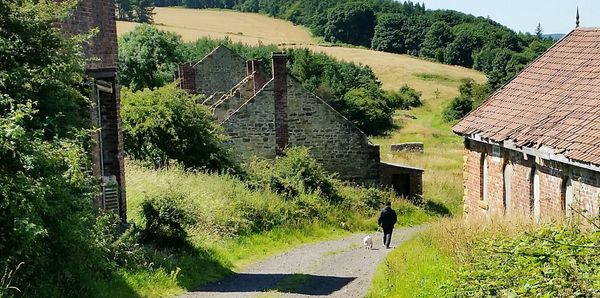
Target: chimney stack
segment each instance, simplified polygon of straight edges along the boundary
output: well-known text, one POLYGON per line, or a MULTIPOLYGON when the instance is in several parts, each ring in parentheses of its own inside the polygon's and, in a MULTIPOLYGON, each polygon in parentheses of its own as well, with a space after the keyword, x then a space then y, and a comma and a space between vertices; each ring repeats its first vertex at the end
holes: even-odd
POLYGON ((267 82, 264 69, 264 64, 262 60, 248 60, 247 63, 247 75, 249 76, 253 74, 253 93, 255 96, 257 92, 264 87, 267 82))
POLYGON ((283 155, 287 146, 289 138, 288 129, 288 117, 287 94, 287 54, 283 52, 274 52, 272 55, 272 65, 274 96, 275 120, 275 132, 277 149, 276 151, 278 155, 283 155))
POLYGON ((177 70, 176 75, 179 80, 180 88, 186 91, 191 94, 197 94, 196 85, 196 71, 192 64, 187 63, 179 64, 177 70))

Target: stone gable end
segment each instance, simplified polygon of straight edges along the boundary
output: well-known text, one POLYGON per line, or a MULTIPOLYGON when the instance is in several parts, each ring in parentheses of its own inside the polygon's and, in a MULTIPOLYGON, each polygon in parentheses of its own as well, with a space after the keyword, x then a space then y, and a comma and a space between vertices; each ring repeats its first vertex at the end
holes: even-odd
MULTIPOLYGON (((287 147, 307 147, 311 149, 311 154, 329 171, 337 173, 344 179, 361 183, 374 184, 379 183, 379 147, 370 143, 366 135, 353 124, 321 99, 304 88, 295 78, 288 76, 287 83, 287 147)), ((253 97, 222 123, 229 138, 229 143, 235 152, 245 159, 255 156, 265 158, 272 158, 276 157, 275 108, 274 80, 271 80, 253 97)))
POLYGON ((338 173, 343 179, 367 183, 378 183, 380 161, 379 156, 379 147, 370 143, 367 136, 351 122, 321 99, 303 87, 295 78, 288 76, 288 118, 289 140, 288 147, 302 146, 311 148, 311 153, 326 169, 338 173))
POLYGON ((273 82, 272 80, 263 87, 263 89, 222 122, 225 134, 229 137, 227 142, 236 154, 243 159, 247 159, 254 156, 262 158, 274 158, 276 154, 275 129, 275 120, 274 116, 275 110, 273 99, 273 82))
POLYGON ((216 93, 223 93, 227 92, 247 76, 246 71, 246 61, 240 56, 225 46, 221 45, 214 50, 193 66, 195 70, 196 78, 195 85, 198 93, 204 94, 208 97, 216 93))

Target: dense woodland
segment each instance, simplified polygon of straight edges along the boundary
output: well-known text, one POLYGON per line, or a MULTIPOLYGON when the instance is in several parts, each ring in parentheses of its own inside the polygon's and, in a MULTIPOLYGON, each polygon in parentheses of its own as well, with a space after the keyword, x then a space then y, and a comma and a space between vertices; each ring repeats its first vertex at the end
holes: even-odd
POLYGON ((246 12, 257 12, 284 19, 308 27, 315 36, 320 36, 327 42, 350 44, 388 52, 414 55, 448 64, 464 66, 485 72, 489 78, 492 89, 498 88, 554 43, 551 38, 542 38, 543 27, 533 28, 536 34, 518 33, 488 18, 478 17, 451 10, 427 10, 424 4, 409 2, 399 2, 392 0, 358 0, 354 1, 322 0, 154 0, 154 6, 182 6, 192 8, 215 8, 234 9, 246 12))

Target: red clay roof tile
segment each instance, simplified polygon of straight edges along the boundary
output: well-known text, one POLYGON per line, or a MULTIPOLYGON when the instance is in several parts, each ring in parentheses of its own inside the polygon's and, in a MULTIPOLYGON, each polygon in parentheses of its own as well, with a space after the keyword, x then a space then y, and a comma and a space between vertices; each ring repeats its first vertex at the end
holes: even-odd
POLYGON ((510 140, 519 145, 537 148, 544 146, 552 148, 557 152, 562 152, 567 157, 578 161, 600 165, 600 29, 586 28, 578 28, 570 33, 527 67, 506 85, 494 93, 488 100, 453 127, 453 131, 461 135, 476 135, 498 142, 510 140))

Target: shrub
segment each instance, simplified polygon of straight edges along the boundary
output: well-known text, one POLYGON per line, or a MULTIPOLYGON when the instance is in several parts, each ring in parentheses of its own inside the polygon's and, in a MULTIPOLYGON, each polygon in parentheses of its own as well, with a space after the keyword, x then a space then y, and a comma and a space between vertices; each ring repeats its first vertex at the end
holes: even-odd
POLYGON ((470 79, 466 79, 459 87, 460 95, 452 100, 448 106, 443 110, 443 119, 448 122, 460 119, 466 115, 472 110, 486 100, 491 92, 491 88, 488 83, 482 84, 478 84, 470 79))
POLYGON ((161 31, 150 25, 140 25, 130 32, 125 34, 119 38, 119 76, 121 84, 136 90, 141 90, 145 88, 153 88, 164 86, 173 80, 173 75, 178 63, 184 62, 185 58, 185 49, 180 37, 173 33, 161 31))
POLYGON ((144 242, 153 242, 161 246, 180 246, 185 243, 187 235, 186 228, 187 225, 194 224, 188 209, 184 204, 185 196, 180 193, 174 192, 172 193, 165 193, 148 198, 142 203, 140 211, 141 211, 144 223, 143 238, 144 242))
POLYGON ((289 198, 294 198, 302 194, 312 194, 317 193, 324 199, 329 202, 338 202, 342 200, 338 193, 336 186, 336 182, 332 175, 328 174, 316 160, 311 156, 308 148, 299 147, 287 149, 285 157, 277 157, 273 162, 264 160, 262 161, 254 161, 250 166, 249 174, 252 183, 272 190, 289 198))
POLYGON ((344 95, 343 100, 336 105, 341 113, 347 117, 365 133, 371 135, 378 134, 387 131, 393 127, 393 117, 394 110, 388 106, 382 92, 375 90, 364 88, 357 88, 349 91, 344 95))
POLYGON ((443 115, 444 120, 449 122, 463 118, 466 115, 473 109, 473 102, 470 98, 463 96, 459 96, 454 98, 444 110, 443 115))
POLYGON ((516 237, 501 237, 489 238, 478 241, 468 263, 464 264, 459 270, 455 281, 447 285, 451 297, 487 297, 496 296, 517 297, 595 297, 600 294, 600 259, 597 251, 600 246, 600 239, 598 231, 592 232, 585 232, 576 226, 546 226, 534 231, 524 233, 516 237))
POLYGON ((139 160, 156 168, 168 165, 170 160, 174 160, 189 168, 215 170, 235 168, 222 144, 224 138, 218 126, 212 122, 212 117, 207 108, 196 103, 197 99, 193 97, 173 84, 154 90, 146 89, 142 91, 133 92, 123 87, 122 96, 121 114, 123 123, 124 145, 126 153, 134 159, 139 160))
POLYGON ((421 93, 412 88, 407 85, 404 85, 396 92, 391 91, 386 93, 387 104, 390 108, 395 109, 408 109, 414 107, 418 107, 422 106, 421 97, 421 93))

